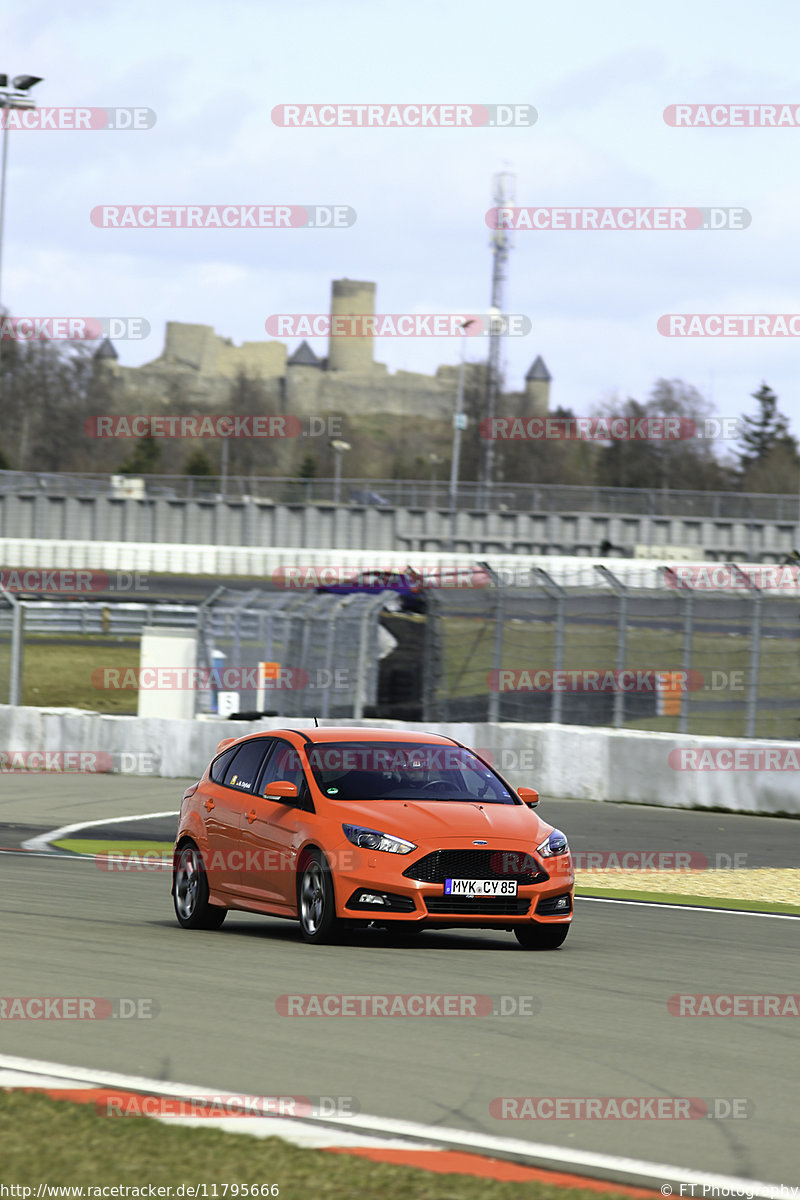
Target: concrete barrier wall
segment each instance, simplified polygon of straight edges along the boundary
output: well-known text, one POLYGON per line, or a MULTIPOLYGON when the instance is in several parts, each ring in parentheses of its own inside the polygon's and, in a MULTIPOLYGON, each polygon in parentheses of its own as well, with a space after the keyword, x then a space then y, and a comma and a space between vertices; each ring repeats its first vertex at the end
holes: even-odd
MULTIPOLYGON (((797 785, 800 754, 799 743, 699 737, 547 724, 422 724, 393 721, 338 722, 353 727, 375 726, 440 732, 491 756, 496 766, 514 786, 534 786, 546 798, 571 798, 757 814, 800 816, 800 789, 797 785), (758 769, 678 769, 670 763, 670 752, 684 749, 697 750, 699 765, 705 752, 721 750, 762 755, 758 769)), ((76 751, 104 755, 117 769, 128 773, 173 778, 197 777, 204 769, 221 739, 280 727, 308 728, 310 721, 269 718, 256 723, 206 719, 177 721, 100 715, 79 710, 0 706, 0 766, 10 753, 76 751)), ((0 789, 13 789, 14 775, 0 773, 0 789)), ((176 806, 181 789, 176 785, 176 806)))
MULTIPOLYGON (((468 586, 470 568, 478 558, 488 562, 507 585, 536 586, 535 567, 544 569, 562 586, 605 587, 594 565, 603 565, 628 586, 639 588, 666 588, 662 566, 676 562, 666 547, 663 558, 637 559, 575 555, 484 554, 374 550, 307 549, 269 544, 257 547, 181 544, 172 545, 149 542, 104 542, 0 537, 0 563, 27 568, 82 570, 129 573, 259 577, 269 580, 275 571, 296 567, 318 571, 327 567, 365 569, 404 569, 410 565, 421 571, 443 568, 464 568, 463 586, 468 586)), ((760 569, 756 562, 738 562, 744 571, 760 569)), ((791 575, 784 582, 785 590, 797 590, 791 575)), ((130 579, 117 582, 117 591, 132 586, 130 579)), ((747 587, 736 588, 726 581, 725 591, 747 591, 747 587)), ((696 566, 710 570, 714 565, 698 559, 696 566)), ((686 556, 678 556, 682 564, 686 556)))
MULTIPOLYGON (((277 545, 333 546, 342 549, 403 550, 404 554, 445 550, 452 542, 448 507, 431 506, 428 490, 421 484, 418 506, 366 506, 323 502, 283 503, 249 497, 216 501, 213 497, 186 499, 176 497, 120 498, 104 495, 56 495, 33 487, 26 492, 0 490, 0 536, 75 540, 210 544, 246 547, 277 545)), ((776 507, 770 502, 770 518, 761 517, 762 496, 749 498, 753 512, 728 516, 725 497, 712 497, 709 503, 720 508, 716 515, 659 516, 642 513, 599 511, 549 511, 549 505, 569 504, 567 495, 559 500, 546 491, 522 501, 533 506, 530 511, 459 509, 456 519, 456 549, 483 557, 495 553, 595 554, 604 541, 633 550, 636 545, 694 547, 697 559, 780 561, 798 542, 798 505, 782 519, 771 519, 776 507)), ((596 496, 599 505, 610 503, 609 495, 596 496)))

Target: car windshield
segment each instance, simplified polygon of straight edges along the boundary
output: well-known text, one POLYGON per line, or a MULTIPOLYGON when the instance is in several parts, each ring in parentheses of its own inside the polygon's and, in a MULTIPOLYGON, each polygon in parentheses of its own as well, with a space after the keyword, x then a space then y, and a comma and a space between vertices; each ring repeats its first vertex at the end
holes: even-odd
POLYGON ((513 804, 518 802, 491 769, 469 750, 453 745, 385 741, 318 743, 308 749, 308 761, 320 790, 332 800, 353 801, 386 800, 471 802, 513 804))

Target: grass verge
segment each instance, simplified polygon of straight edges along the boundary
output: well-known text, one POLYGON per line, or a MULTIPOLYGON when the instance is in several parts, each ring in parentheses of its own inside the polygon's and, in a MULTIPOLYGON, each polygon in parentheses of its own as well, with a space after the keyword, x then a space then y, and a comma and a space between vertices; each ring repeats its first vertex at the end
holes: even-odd
POLYGON ((173 849, 173 842, 134 840, 121 840, 115 841, 96 839, 64 838, 51 843, 54 848, 85 856, 121 855, 133 858, 144 857, 150 860, 160 857, 171 864, 173 849))
MULTIPOLYGON (((800 916, 800 905, 775 901, 730 897, 707 896, 675 892, 662 892, 638 888, 608 888, 576 884, 575 896, 647 901, 743 911, 762 912, 800 916)), ((143 857, 150 862, 154 862, 158 856, 166 863, 171 863, 173 846, 172 842, 65 838, 52 843, 54 847, 73 853, 92 856, 103 855, 118 855, 129 856, 134 860, 138 857, 143 857)))
POLYGON ((22 704, 32 706, 75 707, 103 713, 122 715, 135 715, 138 707, 138 690, 109 689, 94 685, 101 680, 94 673, 110 668, 122 671, 138 668, 140 656, 139 638, 125 641, 118 638, 84 637, 77 645, 73 642, 54 643, 52 638, 38 638, 33 635, 26 637, 23 664, 22 704))
MULTIPOLYGON (((87 1105, 58 1101, 38 1093, 0 1092, 0 1141, 3 1163, 3 1182, 36 1187, 40 1183, 93 1186, 207 1184, 208 1195, 213 1198, 212 1184, 241 1184, 278 1185, 281 1200, 373 1200, 388 1195, 394 1200, 578 1200, 597 1200, 598 1190, 563 1188, 539 1182, 503 1182, 464 1175, 437 1175, 418 1169, 375 1162, 359 1157, 297 1147, 274 1137, 264 1139, 214 1130, 171 1126, 144 1117, 106 1118, 87 1105)), ((607 1200, 625 1194, 608 1191, 607 1200)))
POLYGON ((576 886, 575 895, 587 897, 631 900, 685 905, 741 911, 761 912, 800 916, 800 905, 768 901, 748 900, 740 897, 728 898, 628 889, 585 887, 576 886))

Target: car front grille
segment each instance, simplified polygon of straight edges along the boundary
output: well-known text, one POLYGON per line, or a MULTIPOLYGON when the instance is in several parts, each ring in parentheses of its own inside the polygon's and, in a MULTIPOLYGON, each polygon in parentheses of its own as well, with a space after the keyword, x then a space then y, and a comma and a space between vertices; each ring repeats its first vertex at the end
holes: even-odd
POLYGON ((529 898, 513 898, 445 896, 443 897, 425 897, 425 904, 428 912, 432 915, 467 915, 471 914, 493 916, 522 916, 528 912, 531 902, 529 898))
POLYGON ((429 883, 442 883, 449 878, 478 879, 515 879, 520 886, 547 881, 549 877, 532 856, 516 850, 470 849, 437 850, 418 860, 402 873, 408 878, 429 883))

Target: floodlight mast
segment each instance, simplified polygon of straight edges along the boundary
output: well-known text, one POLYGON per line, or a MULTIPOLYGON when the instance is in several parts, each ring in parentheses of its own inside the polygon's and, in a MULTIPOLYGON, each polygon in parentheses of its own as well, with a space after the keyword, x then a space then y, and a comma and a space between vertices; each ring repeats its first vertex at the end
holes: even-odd
POLYGON ((504 297, 509 253, 513 246, 513 236, 503 209, 514 202, 514 175, 508 172, 495 174, 493 198, 497 216, 496 227, 492 232, 490 243, 493 259, 490 318, 490 337, 487 370, 486 433, 484 448, 483 477, 485 506, 490 507, 491 488, 493 483, 494 441, 491 435, 497 400, 502 380, 502 340, 505 323, 503 319, 504 297))
MULTIPOLYGON (((2 317, 2 286, 3 244, 8 146, 7 110, 18 109, 32 109, 36 107, 35 102, 27 93, 38 83, 43 81, 41 77, 30 75, 20 75, 13 78, 9 87, 8 75, 0 73, 0 119, 2 123, 2 148, 0 172, 0 317, 2 317)), ((26 452, 26 440, 27 425, 23 425, 23 433, 18 465, 23 468, 26 452)), ((2 338, 0 338, 0 401, 3 397, 4 381, 2 365, 2 338)))
MULTIPOLYGON (((41 77, 30 75, 19 75, 13 78, 10 85, 7 74, 0 74, 0 110, 25 109, 32 109, 36 107, 34 99, 27 92, 38 83, 43 81, 41 77)), ((3 127, 2 164, 0 171, 0 297, 2 280, 2 254, 5 208, 5 199, 8 145, 8 130, 5 112, 0 115, 3 127)))

